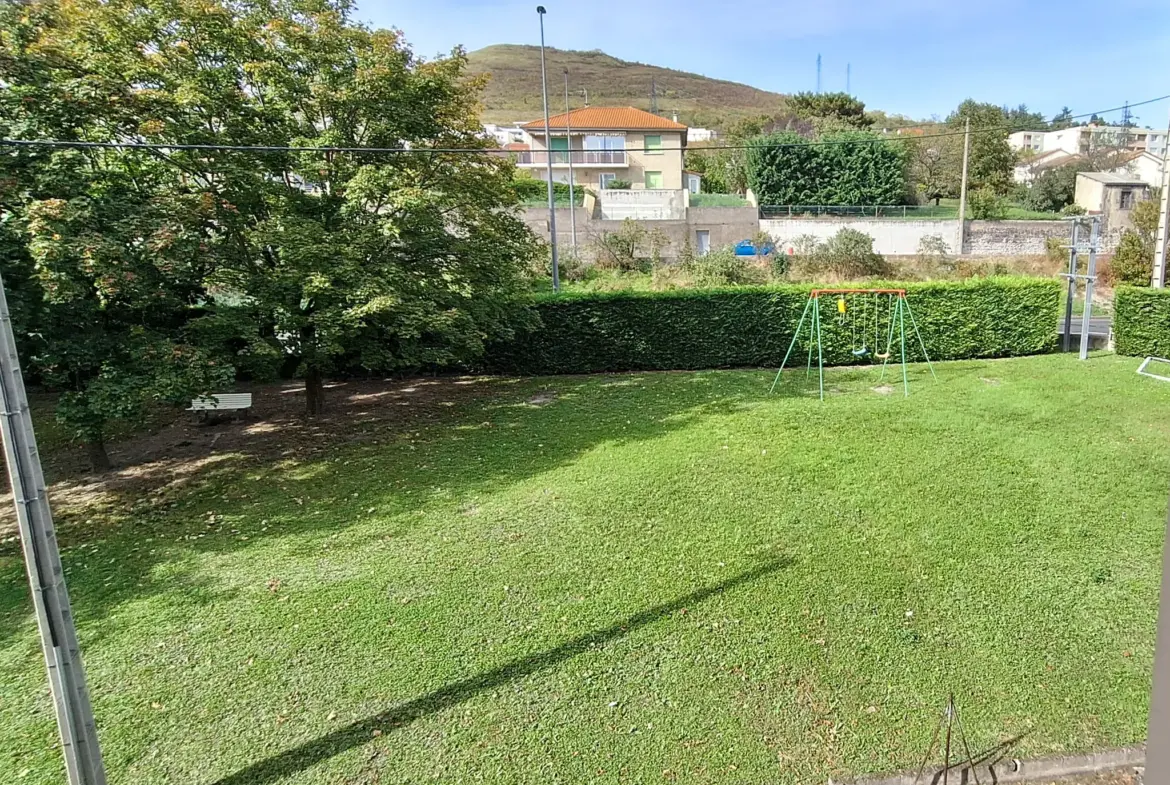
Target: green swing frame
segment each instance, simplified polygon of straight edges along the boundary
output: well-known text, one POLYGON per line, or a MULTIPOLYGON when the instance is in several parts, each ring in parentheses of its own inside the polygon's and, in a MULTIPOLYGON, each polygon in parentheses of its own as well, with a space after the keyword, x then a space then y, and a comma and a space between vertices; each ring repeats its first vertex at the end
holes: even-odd
POLYGON ((817 353, 819 397, 824 401, 824 363, 822 339, 820 297, 824 295, 842 298, 859 295, 872 295, 875 299, 875 336, 877 321, 876 300, 879 295, 888 295, 894 303, 889 310, 886 349, 884 354, 877 353, 877 346, 873 347, 872 357, 882 360, 879 382, 883 381, 893 348, 895 324, 898 328, 904 397, 908 397, 909 393, 906 353, 906 317, 909 316, 913 332, 917 336, 921 350, 933 378, 937 379, 922 336, 906 296, 906 290, 877 288, 867 289, 845 288, 841 289, 812 289, 790 344, 770 389, 770 393, 774 392, 807 320, 808 324, 808 358, 806 370, 806 379, 811 373, 812 357, 814 345, 817 353))

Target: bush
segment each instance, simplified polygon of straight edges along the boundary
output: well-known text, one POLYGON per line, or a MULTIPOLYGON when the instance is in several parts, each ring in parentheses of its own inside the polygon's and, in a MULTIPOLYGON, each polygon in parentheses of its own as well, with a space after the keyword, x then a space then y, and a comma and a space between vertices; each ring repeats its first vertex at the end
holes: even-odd
POLYGON ((1087 212, 1085 208, 1080 205, 1074 204, 1068 204, 1060 209, 1060 214, 1064 216, 1076 216, 1085 215, 1087 212))
POLYGON ((639 271, 648 272, 657 264, 661 264, 661 252, 667 243, 665 235, 657 228, 647 229, 642 223, 626 218, 618 230, 613 232, 603 232, 592 239, 597 268, 604 270, 615 270, 625 272, 639 271))
MULTIPOLYGON (((529 177, 522 177, 514 180, 512 184, 513 188, 521 202, 538 202, 547 203, 547 181, 529 177)), ((554 199, 558 202, 569 202, 569 187, 567 183, 553 182, 554 199)), ((584 186, 576 186, 574 195, 578 201, 582 199, 585 191, 584 186)))
POLYGON ((1002 220, 1006 217, 1008 209, 1008 202, 993 190, 988 188, 974 190, 970 196, 969 202, 972 218, 984 220, 1002 220))
POLYGON ((1153 258, 1154 250, 1151 243, 1147 242, 1136 232, 1127 229, 1122 234, 1117 251, 1112 258, 1109 265, 1111 282, 1136 286, 1149 285, 1153 270, 1153 258))
POLYGON ((1067 260, 1069 251, 1065 248, 1067 241, 1064 237, 1047 237, 1045 240, 1045 255, 1048 260, 1055 263, 1067 260))
POLYGON ((1120 286, 1116 290, 1114 300, 1114 333, 1116 350, 1120 355, 1170 357, 1170 289, 1155 289, 1147 287, 1120 286))
POLYGON ((847 227, 841 229, 831 238, 817 247, 813 254, 818 267, 843 279, 848 279, 887 274, 889 269, 883 256, 873 250, 873 238, 863 232, 847 227))
POLYGON ((616 190, 628 190, 632 188, 632 184, 629 180, 613 179, 608 182, 606 186, 607 189, 616 190))
POLYGON ((724 247, 700 257, 694 257, 689 264, 687 270, 695 286, 706 287, 732 286, 765 283, 767 276, 767 270, 749 262, 749 257, 738 257, 732 247, 724 247))
MULTIPOLYGON (((543 325, 490 348, 485 363, 490 370, 534 375, 541 374, 759 366, 776 368, 784 356, 808 298, 810 287, 785 285, 723 289, 540 296, 533 303, 543 325)), ((1055 349, 1061 282, 1030 278, 992 278, 907 285, 908 301, 933 360, 1012 356, 1046 352, 1055 349)), ((822 334, 826 363, 847 364, 859 362, 851 353, 852 329, 823 311, 822 334)), ((920 359, 917 342, 907 342, 908 358, 920 359)), ((800 340, 795 351, 807 351, 807 343, 800 340)))

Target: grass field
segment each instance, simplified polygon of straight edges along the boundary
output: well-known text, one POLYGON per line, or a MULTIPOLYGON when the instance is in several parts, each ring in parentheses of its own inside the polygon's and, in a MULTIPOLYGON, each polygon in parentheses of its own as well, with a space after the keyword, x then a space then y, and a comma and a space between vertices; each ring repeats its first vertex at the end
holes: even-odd
MULTIPOLYGON (((799 370, 771 397, 769 371, 722 371, 517 380, 452 380, 332 389, 333 416, 313 432, 266 418, 202 431, 226 433, 210 459, 182 446, 189 460, 116 475, 83 505, 75 478, 56 490, 66 566, 112 783, 720 782, 812 783, 832 774, 882 772, 918 764, 948 691, 956 692, 968 736, 980 749, 1013 738, 1012 756, 1106 747, 1144 738, 1170 450, 1170 386, 1134 375, 1134 360, 1099 354, 1085 364, 1067 355, 939 365, 937 382, 915 366, 909 398, 880 389, 868 370, 833 370, 825 404, 806 394, 799 370)), ((0 782, 56 784, 63 779, 42 664, 16 544, 9 539, 0 558, 0 782)), ((258 394, 259 403, 291 396, 273 387, 258 394)))

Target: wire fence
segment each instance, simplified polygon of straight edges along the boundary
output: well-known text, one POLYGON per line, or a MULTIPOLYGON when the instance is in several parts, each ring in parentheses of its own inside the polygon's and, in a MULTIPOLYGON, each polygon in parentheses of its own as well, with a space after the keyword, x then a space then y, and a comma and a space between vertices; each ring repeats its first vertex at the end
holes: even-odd
POLYGON ((769 218, 850 217, 907 218, 957 218, 957 207, 944 205, 937 206, 933 205, 760 205, 759 210, 761 218, 769 218))

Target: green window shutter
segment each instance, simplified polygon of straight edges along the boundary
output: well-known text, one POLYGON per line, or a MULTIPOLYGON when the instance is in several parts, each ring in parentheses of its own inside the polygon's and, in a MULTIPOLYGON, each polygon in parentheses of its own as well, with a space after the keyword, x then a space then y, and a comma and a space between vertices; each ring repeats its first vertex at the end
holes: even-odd
POLYGON ((661 135, 646 135, 644 138, 644 153, 648 155, 657 155, 662 154, 662 139, 661 135))
POLYGON ((645 188, 650 189, 661 189, 663 186, 662 171, 644 171, 644 180, 645 188))

